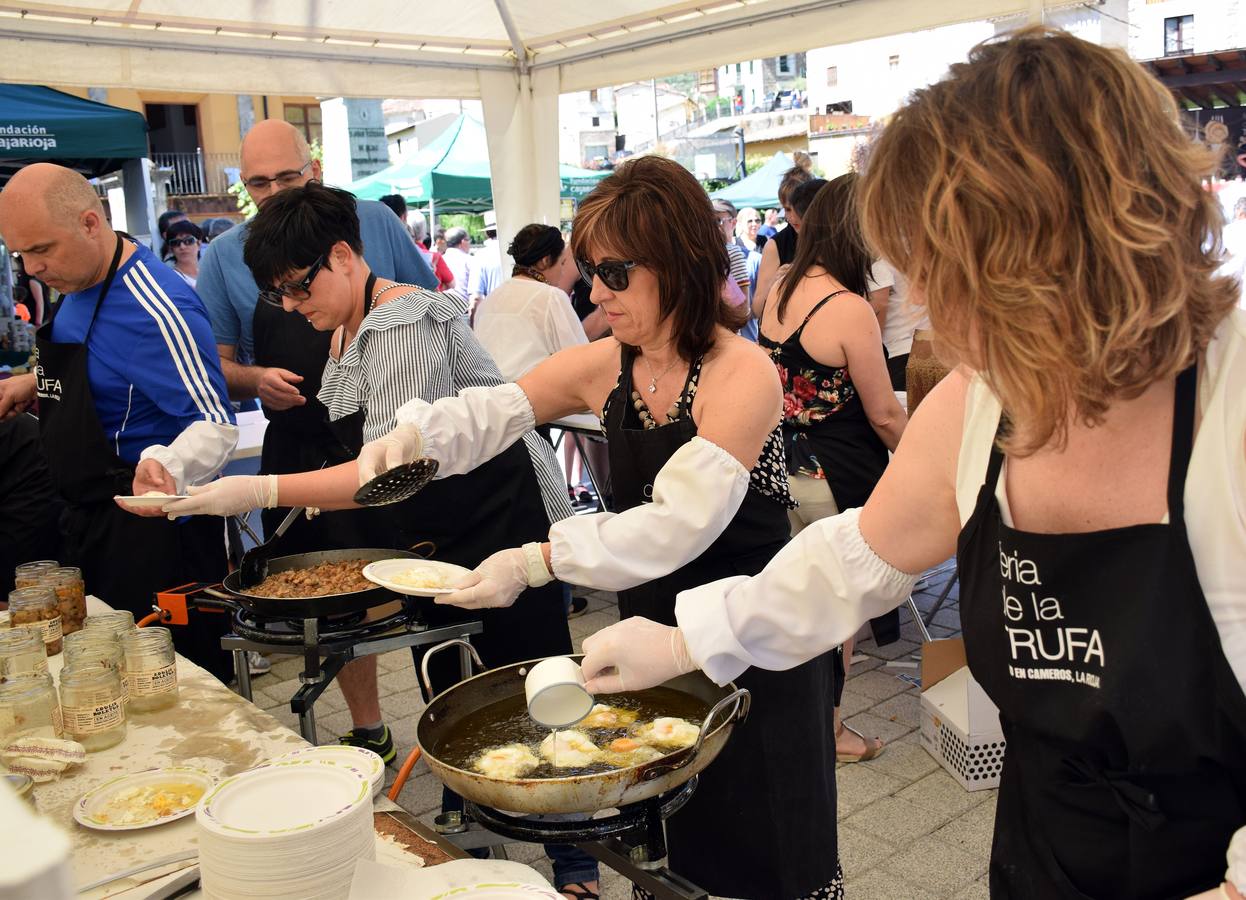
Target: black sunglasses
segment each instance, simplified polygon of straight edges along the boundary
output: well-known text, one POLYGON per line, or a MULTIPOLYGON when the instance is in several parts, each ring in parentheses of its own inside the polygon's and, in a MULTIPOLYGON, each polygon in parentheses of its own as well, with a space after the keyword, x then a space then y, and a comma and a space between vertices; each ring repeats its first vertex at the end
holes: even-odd
POLYGON ((598 277, 609 290, 619 292, 627 290, 629 286, 629 270, 637 266, 636 261, 605 260, 595 265, 577 258, 576 263, 582 278, 591 284, 594 277, 598 277))
POLYGON ((287 297, 300 302, 306 299, 310 293, 310 286, 325 262, 325 255, 320 255, 309 269, 305 277, 300 282, 287 282, 275 288, 261 289, 259 293, 259 299, 270 305, 283 308, 283 299, 287 297))
POLYGON ((188 246, 197 244, 198 240, 192 236, 188 236, 183 238, 175 238, 168 241, 169 247, 188 246))

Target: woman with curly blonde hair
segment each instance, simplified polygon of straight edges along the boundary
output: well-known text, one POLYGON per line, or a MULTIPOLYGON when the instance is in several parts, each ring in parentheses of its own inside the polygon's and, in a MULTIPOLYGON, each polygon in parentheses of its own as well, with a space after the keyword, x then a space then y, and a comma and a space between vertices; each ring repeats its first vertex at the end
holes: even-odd
MULTIPOLYGON (((860 210, 873 249, 896 264, 926 304, 941 344, 961 365, 925 399, 866 506, 808 526, 756 577, 725 579, 679 595, 674 629, 630 619, 585 641, 589 690, 636 689, 698 666, 722 684, 750 666, 784 669, 842 642, 867 618, 899 605, 919 572, 957 552, 961 575, 961 611, 969 669, 998 706, 1007 743, 990 871, 992 897, 1175 897, 1221 887, 1229 839, 1246 821, 1246 316, 1234 309, 1236 284, 1217 275, 1221 219, 1201 180, 1215 161, 1182 131, 1172 95, 1123 54, 1055 31, 1031 29, 979 47, 941 83, 917 92, 880 137, 862 185, 860 210)), ((1246 888, 1245 860, 1222 886, 1228 897, 1246 888)))

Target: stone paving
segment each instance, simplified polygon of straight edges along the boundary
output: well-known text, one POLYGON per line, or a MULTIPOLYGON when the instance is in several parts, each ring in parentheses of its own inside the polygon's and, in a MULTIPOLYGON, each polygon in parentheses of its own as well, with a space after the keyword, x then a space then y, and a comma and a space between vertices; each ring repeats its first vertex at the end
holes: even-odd
MULTIPOLYGON (((904 608, 900 641, 879 649, 870 639, 860 642, 844 693, 842 712, 848 724, 888 742, 887 750, 874 761, 837 766, 839 845, 850 900, 953 898, 971 900, 988 897, 986 875, 995 809, 995 790, 966 792, 919 746, 919 690, 896 676, 917 674, 917 669, 887 663, 916 661, 921 637, 904 608)), ((399 763, 413 745, 417 719, 424 707, 410 653, 404 649, 379 658, 381 706, 399 749, 399 763)), ((298 688, 299 658, 274 656, 272 673, 254 679, 254 701, 295 731, 298 722, 288 707, 289 699, 298 688)), ((397 802, 416 816, 430 823, 441 804, 441 787, 421 761, 397 802)), ((331 684, 316 705, 320 742, 331 743, 352 726, 340 689, 331 684)), ((577 650, 583 638, 618 619, 613 594, 591 593, 587 612, 570 623, 577 650)), ((955 588, 948 601, 936 615, 931 630, 936 638, 959 634, 959 610, 955 588)), ((508 857, 533 865, 549 879, 550 868, 539 845, 508 844, 508 857)), ((930 611, 951 569, 931 573, 924 588, 913 595, 923 613, 930 611)), ((602 896, 607 900, 625 900, 631 896, 628 881, 607 870, 603 872, 602 896)), ((386 789, 396 773, 397 763, 389 769, 386 789)))

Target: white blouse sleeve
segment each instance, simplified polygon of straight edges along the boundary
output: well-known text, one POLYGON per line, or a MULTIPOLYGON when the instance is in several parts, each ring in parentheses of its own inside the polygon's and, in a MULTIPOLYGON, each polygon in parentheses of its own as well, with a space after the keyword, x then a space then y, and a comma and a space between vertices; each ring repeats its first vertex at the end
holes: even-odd
POLYGON ((550 356, 567 347, 588 343, 588 339, 581 323, 577 317, 567 295, 557 288, 551 288, 545 306, 544 330, 550 356))
POLYGON ((867 620, 897 607, 909 594, 918 576, 899 571, 876 555, 859 530, 859 508, 818 521, 802 530, 757 576, 727 578, 678 594, 675 615, 694 663, 718 684, 725 684, 751 666, 772 670, 790 669, 843 643, 867 620))

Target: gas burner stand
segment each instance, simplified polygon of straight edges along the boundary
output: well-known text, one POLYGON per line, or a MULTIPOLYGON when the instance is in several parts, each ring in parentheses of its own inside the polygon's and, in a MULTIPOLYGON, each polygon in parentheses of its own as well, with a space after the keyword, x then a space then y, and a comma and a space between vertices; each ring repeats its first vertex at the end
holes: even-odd
POLYGON ((465 850, 488 848, 505 859, 504 844, 516 841, 531 843, 572 843, 660 900, 709 900, 707 892, 667 868, 665 863, 667 852, 663 821, 687 803, 699 782, 695 776, 682 785, 666 794, 620 808, 615 814, 600 818, 569 820, 558 818, 522 818, 467 801, 462 812, 444 812, 435 819, 435 829, 446 839, 465 850))

